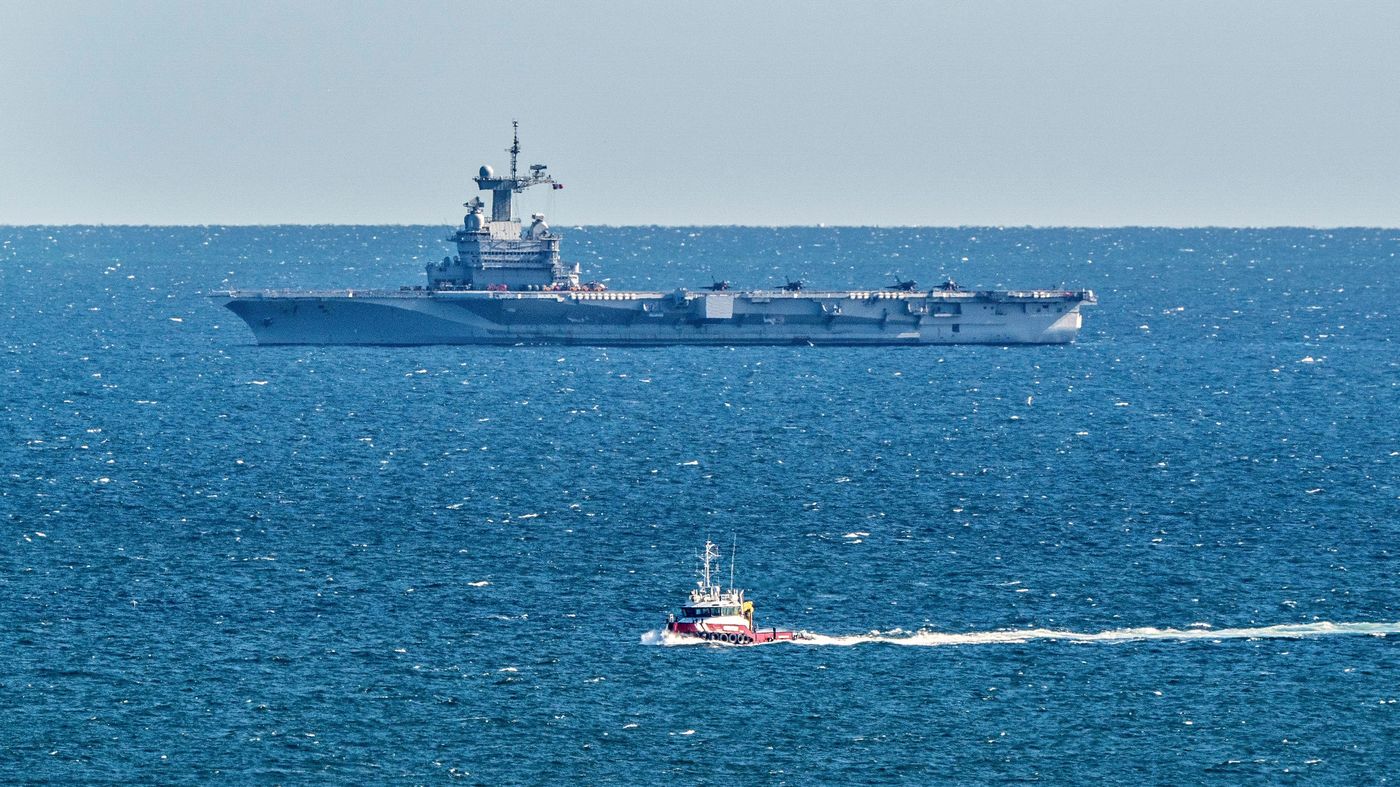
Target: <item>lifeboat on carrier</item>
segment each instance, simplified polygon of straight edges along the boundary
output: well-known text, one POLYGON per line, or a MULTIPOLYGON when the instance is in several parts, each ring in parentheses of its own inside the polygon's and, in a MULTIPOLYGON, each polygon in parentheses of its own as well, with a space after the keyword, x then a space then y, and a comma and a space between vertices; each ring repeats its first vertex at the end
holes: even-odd
POLYGON ((746 599, 744 590, 731 587, 727 589, 721 587, 716 577, 720 555, 716 545, 707 540, 697 587, 689 592, 688 600, 681 608, 679 614, 672 613, 668 615, 666 630, 669 634, 719 643, 746 645, 802 639, 802 635, 793 631, 771 628, 761 629, 756 626, 753 602, 746 599))

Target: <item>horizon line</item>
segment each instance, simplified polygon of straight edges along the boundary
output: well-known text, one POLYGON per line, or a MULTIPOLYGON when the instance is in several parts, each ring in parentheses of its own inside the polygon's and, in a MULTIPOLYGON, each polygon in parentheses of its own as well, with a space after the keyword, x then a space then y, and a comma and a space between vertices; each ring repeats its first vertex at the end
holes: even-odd
MULTIPOLYGON (((623 224, 576 224, 558 225, 572 229, 603 228, 613 229, 644 228, 700 229, 713 228, 784 229, 955 229, 1004 230, 1008 229, 1053 230, 1059 229, 1080 230, 1145 229, 1202 230, 1310 230, 1317 231, 1362 230, 1400 231, 1400 225, 1394 226, 1360 224, 1350 225, 1264 224, 1255 225, 1201 224, 941 224, 755 224, 742 223, 722 224, 673 224, 651 223, 623 224)), ((220 227, 235 228, 272 227, 450 227, 456 224, 391 222, 377 223, 317 223, 295 222, 261 223, 223 223, 219 222, 189 223, 43 223, 14 224, 0 222, 0 229, 63 228, 174 228, 220 227)))

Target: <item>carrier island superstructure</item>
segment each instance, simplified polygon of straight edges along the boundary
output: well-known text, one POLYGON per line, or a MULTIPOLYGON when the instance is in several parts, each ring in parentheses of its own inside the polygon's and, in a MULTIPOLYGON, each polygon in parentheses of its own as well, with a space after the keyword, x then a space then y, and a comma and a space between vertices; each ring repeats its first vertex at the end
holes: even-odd
POLYGON ((395 290, 233 291, 218 296, 249 325, 259 345, 484 345, 563 344, 610 346, 644 345, 785 345, 1054 344, 1072 342, 1082 324, 1081 307, 1097 303, 1093 291, 1039 290, 983 291, 963 289, 950 282, 922 291, 911 282, 865 290, 815 290, 794 282, 772 289, 736 290, 721 282, 703 288, 666 291, 615 291, 581 281, 579 266, 562 261, 559 237, 537 213, 526 228, 513 212, 512 195, 537 186, 559 187, 543 165, 531 165, 527 175, 518 171, 519 133, 512 143, 510 175, 501 177, 485 165, 474 180, 481 191, 491 192, 490 212, 479 196, 469 201, 463 223, 448 239, 456 253, 427 265, 427 284, 395 290))

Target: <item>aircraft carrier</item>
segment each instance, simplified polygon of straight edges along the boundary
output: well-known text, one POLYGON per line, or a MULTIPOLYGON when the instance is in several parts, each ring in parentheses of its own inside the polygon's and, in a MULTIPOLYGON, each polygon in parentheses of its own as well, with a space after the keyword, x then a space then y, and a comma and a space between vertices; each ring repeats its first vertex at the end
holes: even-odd
POLYGON ((510 176, 497 176, 490 166, 482 166, 474 182, 492 195, 489 216, 480 197, 472 198, 461 226, 448 239, 457 252, 427 266, 427 284, 394 290, 262 291, 235 290, 215 296, 247 323, 259 345, 490 345, 559 344, 610 346, 702 345, 829 345, 1052 344, 1073 342, 1082 324, 1081 307, 1097 303, 1092 290, 965 290, 950 281, 923 291, 910 281, 868 290, 813 291, 794 281, 775 289, 731 290, 724 281, 696 290, 652 291, 611 291, 598 284, 581 282, 579 266, 560 259, 560 237, 535 213, 528 228, 513 214, 512 195, 539 185, 562 188, 541 164, 530 165, 528 175, 518 172, 519 132, 512 143, 510 176))

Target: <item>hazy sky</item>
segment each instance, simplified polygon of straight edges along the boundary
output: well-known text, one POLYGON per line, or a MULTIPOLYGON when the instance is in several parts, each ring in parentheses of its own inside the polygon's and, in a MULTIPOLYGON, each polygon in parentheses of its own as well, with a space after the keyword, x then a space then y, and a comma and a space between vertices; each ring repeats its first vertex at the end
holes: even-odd
POLYGON ((1400 225, 1400 3, 1390 2, 623 2, 169 2, 77 3, 0 0, 0 223, 455 223, 480 163, 506 167, 511 119, 520 120, 525 164, 545 162, 567 189, 525 194, 524 211, 545 209, 556 224, 1280 225, 1400 225))

